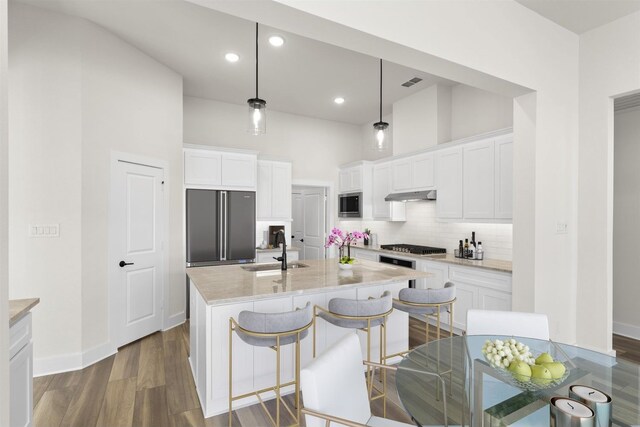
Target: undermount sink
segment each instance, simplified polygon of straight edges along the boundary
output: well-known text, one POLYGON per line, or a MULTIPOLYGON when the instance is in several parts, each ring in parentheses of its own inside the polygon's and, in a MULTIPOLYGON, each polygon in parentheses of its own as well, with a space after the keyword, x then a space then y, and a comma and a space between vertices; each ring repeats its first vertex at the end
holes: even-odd
MULTIPOLYGON (((252 265, 242 266, 242 269, 252 272, 275 271, 281 270, 281 263, 272 263, 270 264, 258 264, 252 265)), ((298 262, 295 262, 287 264, 287 268, 290 269, 306 268, 308 265, 298 262)))

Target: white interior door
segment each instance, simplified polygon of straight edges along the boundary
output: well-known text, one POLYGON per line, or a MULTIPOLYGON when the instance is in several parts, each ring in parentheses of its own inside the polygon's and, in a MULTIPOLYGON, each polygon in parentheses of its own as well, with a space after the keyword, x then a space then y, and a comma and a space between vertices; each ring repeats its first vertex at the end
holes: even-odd
POLYGON ((121 346, 162 329, 163 287, 162 225, 163 221, 163 169, 118 161, 114 181, 114 192, 111 203, 114 229, 110 231, 114 240, 114 252, 110 260, 118 271, 114 281, 111 285, 115 303, 111 315, 115 317, 113 324, 117 325, 117 345, 121 346))
POLYGON ((304 241, 303 237, 304 233, 304 197, 302 193, 292 193, 292 235, 291 244, 300 249, 299 256, 300 254, 300 259, 304 259, 304 241))
POLYGON ((307 190, 303 193, 304 201, 304 232, 303 236, 304 242, 304 259, 324 259, 326 251, 324 247, 325 239, 326 207, 325 209, 325 188, 317 188, 319 189, 307 190))

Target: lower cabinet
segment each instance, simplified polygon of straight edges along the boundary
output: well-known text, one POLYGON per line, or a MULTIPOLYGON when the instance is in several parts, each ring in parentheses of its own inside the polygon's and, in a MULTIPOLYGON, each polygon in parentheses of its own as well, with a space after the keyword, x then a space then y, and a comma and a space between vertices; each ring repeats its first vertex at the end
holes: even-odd
POLYGON ((378 262, 379 260, 379 256, 377 252, 371 251, 365 249, 353 248, 352 246, 351 250, 351 254, 352 258, 359 259, 370 260, 368 261, 378 262))
POLYGON ((27 427, 32 425, 33 405, 33 346, 31 340, 31 315, 30 313, 10 328, 10 353, 9 372, 10 382, 9 386, 10 396, 10 427, 27 427))

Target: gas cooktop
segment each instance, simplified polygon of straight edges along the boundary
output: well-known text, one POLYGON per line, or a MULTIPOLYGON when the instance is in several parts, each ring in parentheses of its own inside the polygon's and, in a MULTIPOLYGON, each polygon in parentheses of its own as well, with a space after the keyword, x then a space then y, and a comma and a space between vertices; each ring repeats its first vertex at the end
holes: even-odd
POLYGON ((425 246, 406 244, 388 244, 379 246, 383 249, 390 250, 403 253, 408 253, 420 255, 441 254, 446 254, 446 249, 442 248, 431 247, 425 246))

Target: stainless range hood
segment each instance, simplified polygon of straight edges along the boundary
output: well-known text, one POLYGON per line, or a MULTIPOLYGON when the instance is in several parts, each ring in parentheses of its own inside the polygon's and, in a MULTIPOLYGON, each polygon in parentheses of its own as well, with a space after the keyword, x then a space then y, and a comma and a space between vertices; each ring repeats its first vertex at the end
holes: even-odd
POLYGON ((385 201, 390 202, 398 202, 421 201, 427 201, 436 200, 437 194, 437 190, 429 190, 427 191, 406 192, 402 193, 391 193, 385 197, 385 201))

